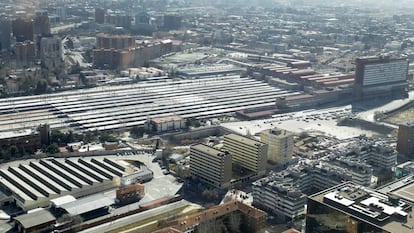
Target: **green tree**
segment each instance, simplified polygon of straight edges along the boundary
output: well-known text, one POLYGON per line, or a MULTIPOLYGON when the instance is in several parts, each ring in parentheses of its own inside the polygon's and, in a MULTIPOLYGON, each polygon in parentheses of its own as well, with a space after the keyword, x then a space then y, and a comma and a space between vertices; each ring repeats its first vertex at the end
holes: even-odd
POLYGON ((55 143, 53 143, 46 148, 46 152, 50 154, 54 154, 59 152, 59 148, 57 144, 55 143))
POLYGON ((104 132, 99 136, 99 141, 103 143, 104 142, 115 142, 118 140, 113 136, 108 133, 104 132))
POLYGON ((58 130, 53 130, 51 131, 50 142, 53 144, 54 143, 58 145, 63 145, 65 143, 66 139, 66 135, 60 131, 58 130))

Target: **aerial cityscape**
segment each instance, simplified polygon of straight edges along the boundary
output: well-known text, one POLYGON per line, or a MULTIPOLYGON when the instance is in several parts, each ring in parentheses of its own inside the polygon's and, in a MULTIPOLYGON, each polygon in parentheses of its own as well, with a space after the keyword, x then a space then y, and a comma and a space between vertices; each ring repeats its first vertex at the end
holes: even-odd
POLYGON ((414 0, 330 0, 0 0, 0 232, 15 233, 104 233, 177 233, 181 232, 220 233, 414 233, 414 62, 414 0))

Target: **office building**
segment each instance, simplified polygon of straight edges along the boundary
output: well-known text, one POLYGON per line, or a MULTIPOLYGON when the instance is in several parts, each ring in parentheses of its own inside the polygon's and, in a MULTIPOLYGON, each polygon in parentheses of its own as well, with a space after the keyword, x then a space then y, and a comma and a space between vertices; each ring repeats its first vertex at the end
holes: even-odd
POLYGON ((267 159, 272 162, 280 165, 287 164, 292 159, 294 142, 293 139, 293 134, 285 130, 277 129, 271 129, 263 131, 260 135, 260 140, 268 145, 268 150, 267 159))
POLYGON ((156 58, 164 54, 172 52, 172 41, 168 40, 161 41, 136 43, 134 37, 126 35, 115 35, 99 34, 97 37, 97 49, 93 49, 93 61, 94 65, 101 68, 120 69, 124 69, 132 67, 143 66, 147 60, 156 58))
POLYGON ((190 147, 190 173, 193 178, 197 178, 201 181, 210 185, 217 188, 226 188, 230 187, 230 183, 232 172, 232 156, 227 152, 218 150, 208 146, 202 144, 198 144, 190 147))
POLYGON ((67 8, 64 6, 59 6, 61 7, 57 7, 56 10, 56 14, 60 19, 61 21, 65 21, 67 17, 67 8))
POLYGON ((135 23, 136 25, 141 24, 150 24, 150 19, 151 19, 150 15, 146 12, 142 12, 138 13, 135 17, 135 23))
POLYGON ((398 134, 397 147, 397 151, 400 153, 412 158, 414 158, 414 122, 410 122, 408 123, 399 125, 398 134))
POLYGON ((48 12, 44 10, 38 10, 40 11, 36 11, 34 21, 34 34, 38 36, 47 36, 51 35, 50 25, 48 12))
POLYGON ((33 20, 28 20, 20 18, 18 18, 12 21, 12 31, 16 41, 17 42, 34 41, 34 24, 33 20))
POLYGON ((38 129, 40 137, 40 141, 42 145, 49 145, 50 143, 50 138, 51 134, 50 125, 46 124, 43 124, 39 126, 38 129))
POLYGON ((96 48, 99 49, 126 49, 133 48, 135 45, 135 38, 131 36, 127 35, 117 35, 101 34, 103 33, 96 35, 96 48))
MULTIPOLYGON (((11 35, 12 31, 11 22, 10 20, 6 18, 2 18, 1 20, 0 18, 0 52, 9 50, 11 46, 11 35)), ((2 17, 4 17, 3 15, 2 17)))
POLYGON ((365 57, 356 59, 356 74, 354 88, 354 97, 357 99, 361 99, 378 96, 406 96, 408 92, 408 85, 407 81, 408 71, 408 60, 405 58, 393 58, 382 56, 378 57, 365 57))
POLYGON ((170 14, 166 15, 165 14, 163 18, 164 20, 164 29, 169 30, 177 30, 181 28, 182 26, 182 17, 178 15, 170 14))
POLYGON ((101 8, 95 8, 95 22, 99 24, 104 24, 105 22, 105 10, 101 8))
POLYGON ((321 232, 342 232, 346 233, 367 232, 396 233, 412 233, 414 228, 414 219, 411 217, 413 213, 412 205, 403 198, 393 195, 388 195, 348 182, 325 190, 308 197, 307 204, 306 227, 306 233, 321 232))
POLYGON ((63 63, 63 47, 62 40, 58 37, 43 37, 40 41, 40 58, 42 63, 47 69, 51 70, 55 70, 60 68, 63 63))
POLYGON ((116 26, 117 27, 122 27, 128 29, 131 27, 132 19, 132 17, 127 15, 124 15, 113 14, 105 16, 105 21, 107 24, 111 24, 116 26))
POLYGON ((36 47, 33 41, 27 41, 23 42, 17 42, 15 45, 15 53, 17 66, 22 67, 26 67, 31 65, 34 61, 36 54, 36 47))
POLYGON ((250 138, 235 134, 229 134, 224 136, 224 145, 223 149, 230 152, 233 158, 233 162, 241 167, 249 170, 255 173, 260 176, 266 173, 267 158, 268 150, 268 145, 260 141, 250 138))

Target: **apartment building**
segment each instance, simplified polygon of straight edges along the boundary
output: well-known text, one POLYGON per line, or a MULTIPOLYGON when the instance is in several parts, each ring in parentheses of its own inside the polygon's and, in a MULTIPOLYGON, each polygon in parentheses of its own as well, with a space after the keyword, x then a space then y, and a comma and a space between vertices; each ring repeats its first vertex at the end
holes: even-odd
POLYGON ((277 129, 271 129, 263 131, 260 135, 260 140, 268 145, 268 150, 267 159, 270 161, 281 165, 289 163, 292 158, 294 142, 293 139, 293 134, 285 130, 277 129))
POLYGON ((266 170, 268 149, 268 145, 260 141, 250 138, 235 134, 229 134, 224 136, 224 144, 223 149, 227 151, 232 155, 233 161, 236 164, 255 173, 260 176, 265 174, 266 170))
POLYGON ((230 187, 230 183, 232 172, 232 156, 227 152, 218 150, 214 148, 202 144, 198 144, 190 147, 190 173, 193 178, 197 178, 201 181, 217 188, 226 188, 230 187))

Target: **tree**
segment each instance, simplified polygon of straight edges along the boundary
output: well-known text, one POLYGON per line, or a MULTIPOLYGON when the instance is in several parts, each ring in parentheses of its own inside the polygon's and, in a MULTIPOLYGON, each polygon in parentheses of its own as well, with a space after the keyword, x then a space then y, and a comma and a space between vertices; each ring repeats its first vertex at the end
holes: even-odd
POLYGON ((104 132, 103 132, 99 137, 100 142, 115 142, 118 140, 113 136, 108 133, 104 132))
POLYGON ((51 131, 50 142, 53 144, 54 143, 58 145, 63 145, 61 144, 66 142, 66 135, 60 131, 58 130, 53 130, 51 131))
POLYGON ((50 154, 54 154, 59 152, 59 148, 57 144, 55 143, 54 143, 50 145, 46 148, 46 152, 50 154))
POLYGON ((145 132, 145 129, 142 127, 135 126, 131 128, 130 134, 134 137, 138 138, 143 136, 145 132))
POLYGON ((42 79, 40 81, 39 79, 36 85, 35 92, 35 94, 41 94, 46 92, 47 90, 48 84, 46 80, 42 79))

